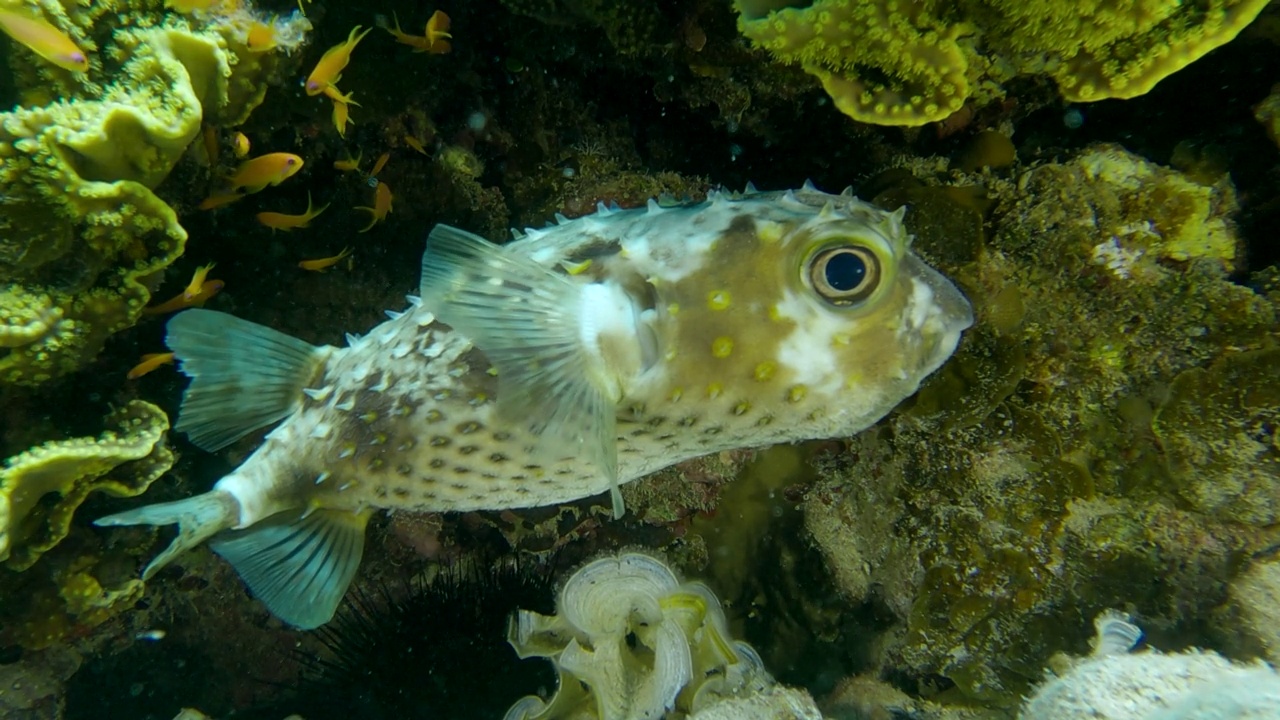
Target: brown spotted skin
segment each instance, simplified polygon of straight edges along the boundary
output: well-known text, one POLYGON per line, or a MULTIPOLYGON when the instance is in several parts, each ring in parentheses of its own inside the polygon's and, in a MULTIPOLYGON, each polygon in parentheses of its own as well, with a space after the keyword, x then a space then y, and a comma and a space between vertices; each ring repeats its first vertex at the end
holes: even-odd
MULTIPOLYGON (((606 358, 616 351, 625 395, 617 405, 619 480, 624 483, 685 459, 726 449, 856 433, 882 418, 950 355, 971 318, 968 303, 951 284, 910 252, 899 214, 887 213, 846 195, 830 195, 808 188, 795 192, 716 197, 697 206, 600 213, 534 233, 506 247, 510 253, 565 272, 580 283, 614 283, 632 299, 644 330, 601 334, 600 345, 606 358), (871 245, 881 258, 883 287, 857 306, 834 306, 819 296, 805 277, 816 251, 845 243, 871 245), (642 352, 635 349, 638 333, 648 338, 642 352)), ((515 508, 559 503, 607 491, 609 483, 577 457, 541 458, 523 424, 506 421, 498 408, 497 380, 481 350, 416 306, 343 349, 334 349, 300 406, 234 474, 237 486, 260 494, 247 503, 258 517, 292 507, 379 508, 439 511, 515 508)))

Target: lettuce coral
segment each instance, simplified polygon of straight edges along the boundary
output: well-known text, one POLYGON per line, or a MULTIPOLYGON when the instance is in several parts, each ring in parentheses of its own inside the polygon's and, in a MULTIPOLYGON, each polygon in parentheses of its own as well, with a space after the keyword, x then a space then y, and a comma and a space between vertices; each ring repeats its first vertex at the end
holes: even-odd
POLYGON ((821 717, 806 694, 789 695, 777 689, 753 648, 730 637, 723 609, 711 589, 697 582, 680 583, 671 568, 655 556, 626 552, 592 561, 575 572, 563 586, 556 603, 557 615, 549 616, 526 610, 519 611, 510 627, 509 641, 521 658, 544 657, 553 661, 559 676, 558 690, 549 701, 530 695, 517 702, 505 715, 506 720, 552 720, 561 718, 612 720, 665 717, 821 717), (795 715, 777 711, 785 709, 797 709, 795 715))
POLYGON ((164 412, 150 403, 135 400, 113 412, 106 419, 107 430, 98 437, 50 441, 8 459, 0 473, 0 560, 16 571, 28 568, 67 534, 74 511, 92 491, 102 491, 118 497, 134 496, 143 492, 173 465, 174 457, 163 441, 170 424, 164 412))
POLYGON ((154 193, 205 124, 241 123, 263 99, 268 81, 280 62, 278 53, 249 53, 244 18, 208 17, 195 24, 167 15, 156 2, 94 3, 91 10, 44 0, 42 10, 80 42, 93 58, 90 73, 77 76, 14 52, 15 74, 24 102, 46 99, 41 86, 59 88, 63 97, 44 105, 21 107, 0 115, 0 194, 6 210, 0 216, 0 274, 11 284, 0 289, 0 317, 14 322, 16 330, 0 334, 0 383, 33 385, 74 370, 95 356, 109 335, 135 323, 150 297, 148 282, 183 252, 186 235, 173 210, 154 193))
POLYGON ((735 0, 741 33, 782 60, 798 64, 819 79, 839 109, 856 120, 875 124, 915 126, 942 119, 959 109, 970 97, 985 100, 1001 93, 999 83, 1021 74, 1049 74, 1067 101, 1085 101, 1142 96, 1161 80, 1235 37, 1267 4, 1269 0, 1199 0, 1183 3, 1166 0, 1144 0, 1118 4, 1107 0, 1027 2, 1023 0, 815 0, 735 0))

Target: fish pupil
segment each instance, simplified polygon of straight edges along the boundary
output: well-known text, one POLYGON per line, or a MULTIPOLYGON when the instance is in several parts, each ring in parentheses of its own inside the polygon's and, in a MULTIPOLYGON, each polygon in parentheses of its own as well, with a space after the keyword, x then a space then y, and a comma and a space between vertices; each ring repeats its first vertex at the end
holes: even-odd
POLYGON ((827 283, 832 289, 842 292, 848 292, 860 286, 866 278, 868 269, 864 260, 857 254, 853 252, 834 253, 828 260, 824 269, 824 275, 827 283))

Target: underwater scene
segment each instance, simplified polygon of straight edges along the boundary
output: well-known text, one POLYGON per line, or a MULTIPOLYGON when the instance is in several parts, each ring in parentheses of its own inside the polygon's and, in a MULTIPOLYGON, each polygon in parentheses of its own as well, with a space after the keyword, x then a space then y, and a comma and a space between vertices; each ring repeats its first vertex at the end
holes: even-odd
POLYGON ((1280 2, 1236 0, 0 0, 0 720, 469 720, 1280 720, 1280 2))

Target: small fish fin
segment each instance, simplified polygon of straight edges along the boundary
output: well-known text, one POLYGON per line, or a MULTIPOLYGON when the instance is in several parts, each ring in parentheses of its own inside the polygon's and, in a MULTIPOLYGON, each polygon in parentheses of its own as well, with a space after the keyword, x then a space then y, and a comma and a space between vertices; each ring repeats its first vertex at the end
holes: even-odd
POLYGON ((278 331, 220 312, 194 309, 177 314, 167 325, 166 343, 181 362, 180 369, 194 380, 184 395, 176 430, 187 434, 193 443, 207 451, 216 451, 256 429, 278 421, 292 411, 324 357, 323 350, 278 331))
POLYGON ((268 518, 244 530, 225 533, 210 541, 210 547, 233 566, 253 593, 276 616, 286 623, 302 629, 312 629, 330 621, 355 575, 362 556, 366 525, 371 511, 316 510, 307 513, 291 510, 268 518))
POLYGON ((164 551, 154 558, 144 571, 142 577, 147 580, 177 556, 193 548, 216 533, 233 526, 239 522, 239 505, 229 493, 218 489, 197 496, 181 500, 144 506, 136 509, 110 515, 95 520, 94 524, 100 526, 163 525, 178 524, 179 530, 178 535, 164 551))
POLYGON ((581 287, 550 268, 514 258, 479 236, 445 225, 437 225, 429 236, 423 260, 421 291, 424 305, 442 321, 470 338, 498 369, 498 407, 511 421, 524 423, 531 432, 550 441, 542 446, 550 459, 587 454, 610 482, 615 515, 623 511, 617 485, 616 398, 611 397, 601 361, 582 341, 583 294, 581 287))

